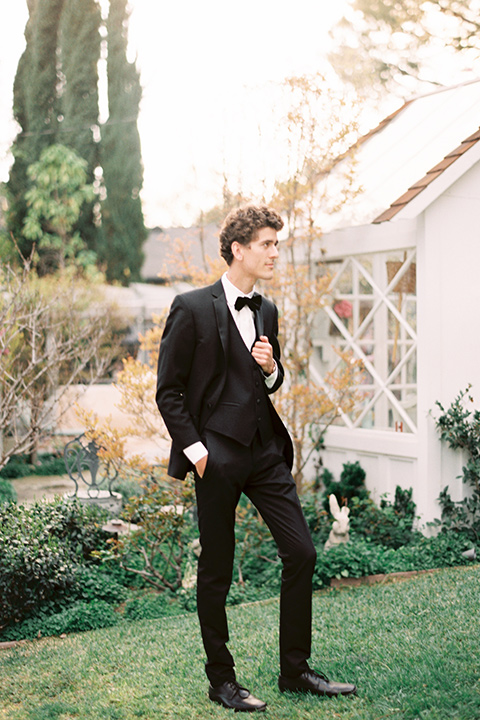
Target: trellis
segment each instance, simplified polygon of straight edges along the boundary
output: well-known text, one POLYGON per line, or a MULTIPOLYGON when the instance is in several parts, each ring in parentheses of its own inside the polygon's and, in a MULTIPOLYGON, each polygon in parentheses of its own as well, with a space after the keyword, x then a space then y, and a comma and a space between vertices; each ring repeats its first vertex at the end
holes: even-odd
MULTIPOLYGON (((416 359, 417 347, 416 318, 416 249, 410 249, 400 253, 373 253, 369 255, 350 256, 329 266, 340 265, 333 273, 330 291, 335 301, 321 310, 329 319, 330 338, 319 337, 316 344, 324 347, 329 343, 337 344, 344 350, 350 351, 354 357, 362 360, 364 368, 363 381, 360 389, 364 394, 364 404, 353 414, 340 413, 341 420, 346 427, 353 428, 369 426, 384 429, 389 428, 413 433, 417 432, 416 409, 416 359), (347 318, 334 310, 343 300, 343 312, 350 302, 351 315, 347 318), (373 348, 373 355, 365 350, 368 345, 373 348)), ((327 370, 335 370, 342 360, 337 357, 327 370)), ((323 379, 320 372, 317 379, 323 385, 323 379)))

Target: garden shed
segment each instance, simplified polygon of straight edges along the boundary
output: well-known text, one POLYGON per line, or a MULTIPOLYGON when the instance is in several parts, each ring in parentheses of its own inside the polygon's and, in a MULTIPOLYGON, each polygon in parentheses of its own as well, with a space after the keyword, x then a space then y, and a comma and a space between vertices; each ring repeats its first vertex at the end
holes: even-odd
POLYGON ((327 432, 323 462, 338 478, 344 462, 358 460, 367 473, 367 485, 377 502, 386 493, 391 499, 397 485, 412 489, 422 525, 440 515, 437 499, 441 490, 448 485, 453 500, 461 500, 468 491, 459 478, 463 458, 441 444, 435 426, 436 400, 448 407, 461 390, 471 383, 473 396, 480 407, 480 277, 480 80, 442 89, 409 101, 358 142, 356 157, 358 180, 363 190, 333 219, 322 239, 322 259, 333 273, 332 302, 319 313, 315 336, 314 368, 318 382, 339 362, 334 348, 346 349, 364 361, 361 408, 350 415, 343 415, 327 432))

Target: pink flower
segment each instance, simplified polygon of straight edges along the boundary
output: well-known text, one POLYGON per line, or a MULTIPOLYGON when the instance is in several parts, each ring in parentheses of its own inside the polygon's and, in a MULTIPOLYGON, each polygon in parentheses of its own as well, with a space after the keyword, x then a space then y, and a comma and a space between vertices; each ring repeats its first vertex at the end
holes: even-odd
POLYGON ((341 300, 333 306, 334 313, 335 312, 339 318, 350 318, 352 315, 352 305, 349 301, 345 300, 341 300))

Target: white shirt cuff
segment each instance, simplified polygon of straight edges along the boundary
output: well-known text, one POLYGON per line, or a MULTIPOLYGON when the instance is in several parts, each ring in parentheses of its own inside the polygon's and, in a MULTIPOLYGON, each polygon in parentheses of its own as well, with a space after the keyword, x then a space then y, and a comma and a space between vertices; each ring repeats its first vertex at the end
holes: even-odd
POLYGON ((208 451, 202 442, 199 441, 183 449, 183 451, 186 456, 190 462, 194 465, 201 459, 207 455, 208 451))
POLYGON ((264 381, 267 387, 270 388, 274 385, 277 379, 278 375, 278 367, 276 362, 274 360, 275 364, 275 368, 273 372, 269 375, 264 377, 264 381))

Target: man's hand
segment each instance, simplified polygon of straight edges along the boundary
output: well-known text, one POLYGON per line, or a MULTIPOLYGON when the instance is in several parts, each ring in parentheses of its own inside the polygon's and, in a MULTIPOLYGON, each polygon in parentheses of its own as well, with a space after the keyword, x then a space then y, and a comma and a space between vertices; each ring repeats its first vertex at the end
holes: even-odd
POLYGON ((273 349, 269 341, 267 336, 260 336, 260 340, 255 343, 252 349, 251 353, 253 357, 260 366, 265 374, 268 376, 275 370, 275 362, 273 358, 273 349))
POLYGON ((196 470, 200 478, 202 478, 204 474, 206 467, 208 456, 208 454, 198 460, 196 464, 195 463, 196 470))

